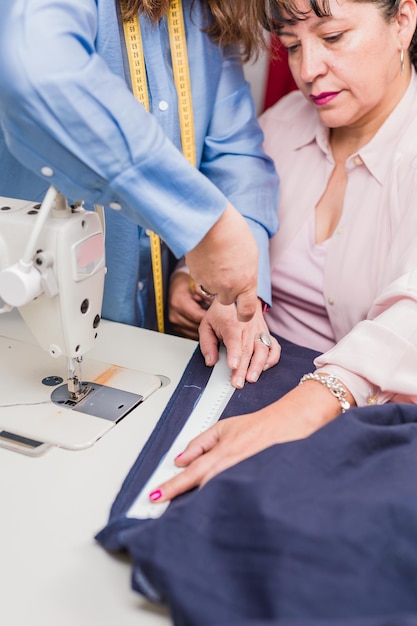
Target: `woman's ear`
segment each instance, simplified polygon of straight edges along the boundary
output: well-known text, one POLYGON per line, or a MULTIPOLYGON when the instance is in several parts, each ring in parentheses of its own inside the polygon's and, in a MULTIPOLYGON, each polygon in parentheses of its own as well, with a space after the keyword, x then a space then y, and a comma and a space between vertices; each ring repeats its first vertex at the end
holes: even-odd
POLYGON ((399 46, 405 49, 409 47, 417 25, 417 5, 416 0, 401 0, 395 20, 398 25, 399 46))

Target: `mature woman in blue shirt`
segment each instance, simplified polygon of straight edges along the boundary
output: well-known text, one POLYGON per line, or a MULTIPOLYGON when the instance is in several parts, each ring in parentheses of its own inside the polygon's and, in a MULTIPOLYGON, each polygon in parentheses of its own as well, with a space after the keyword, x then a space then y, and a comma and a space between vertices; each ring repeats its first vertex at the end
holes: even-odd
MULTIPOLYGON (((139 12, 150 112, 132 94, 120 5, 113 0, 15 0, 0 7, 0 120, 4 136, 0 138, 0 195, 40 201, 51 183, 70 198, 104 205, 106 212, 106 251, 108 272, 105 285, 103 317, 149 328, 155 328, 153 286, 147 230, 156 231, 176 258, 185 256, 194 278, 223 305, 237 301, 236 311, 242 323, 228 326, 226 332, 218 331, 218 303, 210 314, 216 317, 216 330, 228 348, 229 363, 234 369, 234 382, 241 387, 245 377, 254 381, 265 366, 277 360, 279 349, 274 340, 270 350, 255 339, 266 329, 256 297, 270 303, 268 239, 276 230, 277 178, 272 162, 265 156, 248 84, 244 80, 237 43, 248 53, 260 40, 263 3, 256 0, 246 3, 217 0, 182 0, 195 126, 196 168, 181 153, 177 100, 170 53, 166 14, 171 3, 130 0, 123 6, 133 14, 139 12), (257 257, 259 282, 256 287, 257 257)), ((203 346, 208 364, 217 358, 217 344, 211 335, 203 346)), ((170 253, 163 251, 164 281, 169 277, 170 253)))

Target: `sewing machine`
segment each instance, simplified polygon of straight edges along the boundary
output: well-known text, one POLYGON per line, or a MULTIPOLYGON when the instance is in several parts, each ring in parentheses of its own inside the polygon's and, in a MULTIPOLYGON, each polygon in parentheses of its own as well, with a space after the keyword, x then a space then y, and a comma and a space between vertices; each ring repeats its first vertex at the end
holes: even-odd
POLYGON ((95 211, 86 211, 80 202, 72 206, 51 186, 41 204, 0 197, 0 313, 7 315, 15 306, 36 339, 36 347, 0 336, 0 349, 9 362, 0 382, 1 395, 0 410, 0 445, 6 446, 37 454, 46 448, 37 444, 56 445, 70 449, 89 447, 140 403, 161 386, 161 379, 157 376, 85 358, 96 343, 99 331, 105 272, 104 219, 98 206, 95 211))

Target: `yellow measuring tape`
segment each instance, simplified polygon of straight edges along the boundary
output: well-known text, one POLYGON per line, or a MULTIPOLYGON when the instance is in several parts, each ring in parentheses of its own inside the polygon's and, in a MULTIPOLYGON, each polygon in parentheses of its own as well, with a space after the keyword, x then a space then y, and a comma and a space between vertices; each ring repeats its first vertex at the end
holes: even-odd
POLYGON ((180 126, 182 150, 184 155, 192 165, 196 165, 195 143, 194 132, 194 121, 192 105, 191 87, 187 51, 185 30, 181 0, 172 0, 168 17, 168 28, 170 40, 171 54, 174 77, 178 99, 178 109, 180 126))
MULTIPOLYGON (((167 18, 174 78, 178 100, 178 110, 182 149, 184 155, 192 165, 196 165, 193 110, 185 30, 181 0, 172 0, 167 18)), ((129 64, 133 93, 145 108, 149 112, 149 99, 146 75, 146 70, 140 26, 138 14, 123 23, 124 33, 129 64)), ((163 277, 162 272, 161 245, 160 238, 155 233, 149 232, 150 240, 157 320, 159 332, 164 332, 163 277)))

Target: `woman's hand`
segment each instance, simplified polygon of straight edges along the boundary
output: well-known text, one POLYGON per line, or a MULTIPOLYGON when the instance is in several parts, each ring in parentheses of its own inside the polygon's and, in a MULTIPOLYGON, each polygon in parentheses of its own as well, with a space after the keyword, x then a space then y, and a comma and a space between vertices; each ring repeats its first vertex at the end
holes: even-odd
POLYGON ((182 336, 192 339, 199 339, 201 350, 207 366, 213 366, 218 360, 218 344, 222 341, 226 348, 228 364, 232 371, 231 382, 236 388, 242 388, 245 381, 256 382, 263 371, 278 363, 281 349, 277 341, 269 333, 262 311, 262 302, 258 300, 256 313, 249 322, 238 322, 236 305, 222 305, 215 299, 205 298, 199 291, 187 271, 178 271, 172 276, 169 295, 169 317, 173 330, 182 336), (270 346, 265 345, 260 339, 261 334, 270 341, 270 346))
POLYGON ((149 497, 153 501, 163 502, 195 487, 201 486, 222 471, 274 444, 297 440, 308 436, 333 419, 340 413, 340 403, 324 386, 313 381, 308 381, 294 389, 272 404, 256 412, 224 419, 220 421, 190 442, 186 449, 174 460, 177 466, 184 469, 172 479, 164 483, 152 492, 149 497))
POLYGON ((186 255, 186 262, 197 285, 203 287, 207 293, 215 295, 220 303, 226 305, 236 303, 238 321, 249 321, 256 312, 257 296, 258 250, 254 238, 247 223, 243 217, 230 203, 223 214, 197 246, 186 255))
POLYGON ((187 271, 180 271, 174 273, 171 279, 168 298, 169 318, 170 323, 174 332, 184 337, 195 340, 199 340, 199 326, 204 316, 208 304, 207 299, 200 295, 194 287, 192 279, 187 271))
POLYGON ((237 388, 242 388, 245 381, 256 382, 262 372, 276 364, 280 358, 281 349, 275 338, 270 335, 262 311, 262 302, 258 300, 256 312, 253 318, 248 322, 239 322, 235 304, 225 306, 214 300, 202 319, 199 329, 200 343, 200 348, 204 357, 206 365, 211 366, 218 362, 218 347, 219 341, 225 345, 227 353, 227 362, 232 371, 231 382, 237 388), (262 333, 270 342, 270 346, 265 345, 260 339, 262 333))

